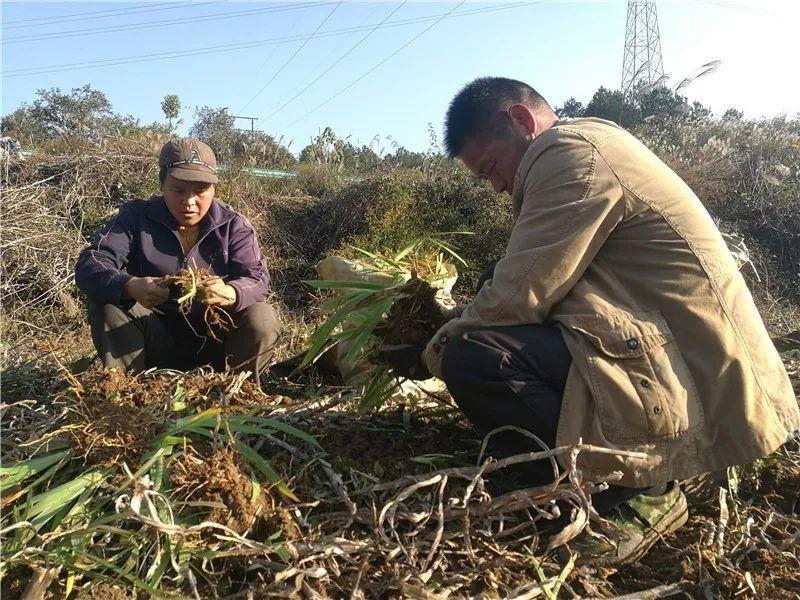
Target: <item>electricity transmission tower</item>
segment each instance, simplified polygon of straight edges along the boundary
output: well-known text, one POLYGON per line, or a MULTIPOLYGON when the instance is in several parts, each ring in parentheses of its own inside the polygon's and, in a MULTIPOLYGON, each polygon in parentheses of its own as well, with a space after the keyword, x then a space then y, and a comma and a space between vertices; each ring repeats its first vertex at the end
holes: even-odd
POLYGON ((627 96, 641 85, 652 86, 663 80, 664 76, 660 39, 655 0, 628 0, 627 5, 627 12, 625 42, 622 75, 622 91, 627 96))

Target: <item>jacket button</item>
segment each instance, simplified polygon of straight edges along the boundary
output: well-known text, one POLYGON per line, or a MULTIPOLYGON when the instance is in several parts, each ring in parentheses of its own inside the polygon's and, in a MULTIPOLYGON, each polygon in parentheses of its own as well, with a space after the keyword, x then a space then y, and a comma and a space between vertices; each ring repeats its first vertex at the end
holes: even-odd
POLYGON ((639 348, 640 344, 639 340, 635 338, 632 338, 627 340, 626 344, 629 349, 634 350, 639 348))
POLYGON ((656 414, 660 414, 661 412, 661 407, 657 405, 653 407, 653 412, 656 414))
POLYGON ((435 351, 433 352, 439 353, 441 349, 440 345, 438 343, 434 343, 431 348, 435 351))
POLYGON ((445 334, 443 334, 439 339, 439 343, 443 345, 445 345, 448 343, 449 339, 447 335, 445 334))
POLYGON ((643 379, 640 381, 640 385, 644 388, 648 388, 650 387, 650 383, 647 379, 643 379))

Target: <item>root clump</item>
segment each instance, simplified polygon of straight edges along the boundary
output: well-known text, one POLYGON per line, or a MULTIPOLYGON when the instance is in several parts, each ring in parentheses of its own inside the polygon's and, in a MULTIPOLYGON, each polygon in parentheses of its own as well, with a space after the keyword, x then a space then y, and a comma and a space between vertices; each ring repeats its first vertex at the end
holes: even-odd
POLYGON ((100 466, 109 466, 121 463, 134 465, 168 420, 170 406, 165 379, 144 382, 141 378, 115 369, 92 369, 83 376, 80 383, 76 379, 67 391, 64 399, 66 403, 65 427, 76 455, 84 458, 87 463, 100 466))
POLYGON ((447 321, 441 306, 436 301, 437 290, 424 280, 418 279, 415 274, 403 287, 403 296, 393 304, 389 317, 375 329, 375 334, 385 345, 412 344, 426 344, 447 321))
MULTIPOLYGON (((164 283, 176 289, 180 295, 178 302, 180 311, 187 320, 197 297, 199 285, 204 282, 218 277, 205 268, 194 268, 190 267, 179 271, 175 274, 163 278, 164 283)), ((219 306, 209 304, 204 307, 202 315, 203 321, 206 327, 206 333, 216 341, 221 343, 223 334, 234 326, 231 317, 225 309, 219 306)))
POLYGON ((229 446, 223 446, 215 449, 210 446, 202 449, 190 448, 181 461, 176 461, 171 477, 171 481, 174 491, 189 500, 218 504, 204 520, 221 524, 244 536, 249 531, 265 506, 263 491, 255 498, 253 493, 252 472, 248 464, 229 446))
POLYGON ((205 410, 212 407, 223 406, 227 408, 229 412, 243 412, 257 406, 273 405, 282 399, 274 398, 265 394, 258 385, 249 377, 245 377, 245 372, 233 375, 229 371, 221 372, 214 372, 204 369, 183 379, 181 383, 181 399, 189 406, 197 410, 205 410))
POLYGON ((229 412, 244 412, 254 407, 275 404, 274 400, 263 393, 256 383, 245 377, 244 373, 233 375, 229 372, 218 373, 201 369, 176 381, 163 377, 149 377, 127 373, 117 369, 93 368, 82 375, 79 382, 76 378, 60 400, 66 406, 63 430, 67 432, 76 455, 84 458, 89 465, 108 466, 124 462, 131 467, 142 456, 155 436, 159 434, 170 419, 176 418, 176 410, 182 412, 186 410, 202 411, 214 407, 226 407, 229 412), (175 404, 176 399, 182 401, 184 406, 179 408, 175 404))

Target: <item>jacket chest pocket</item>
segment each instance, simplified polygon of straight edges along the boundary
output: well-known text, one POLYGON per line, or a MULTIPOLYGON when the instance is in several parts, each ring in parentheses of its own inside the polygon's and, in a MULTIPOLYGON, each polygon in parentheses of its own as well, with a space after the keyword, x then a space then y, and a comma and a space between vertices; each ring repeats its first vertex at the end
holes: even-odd
POLYGON ((579 333, 583 339, 585 366, 603 433, 611 442, 640 442, 663 438, 676 438, 703 425, 704 419, 703 411, 693 378, 666 322, 658 313, 639 313, 634 315, 623 314, 609 319, 602 317, 590 317, 571 319, 568 326, 579 333))

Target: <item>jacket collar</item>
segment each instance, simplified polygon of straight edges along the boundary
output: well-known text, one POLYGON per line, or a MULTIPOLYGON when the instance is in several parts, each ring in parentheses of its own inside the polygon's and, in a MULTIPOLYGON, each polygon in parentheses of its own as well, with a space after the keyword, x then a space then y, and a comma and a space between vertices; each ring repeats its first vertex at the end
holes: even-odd
POLYGON ((521 160, 515 175, 512 199, 512 211, 515 222, 520 213, 524 199, 524 190, 525 180, 530 169, 533 154, 533 150, 537 138, 531 141, 521 160))
POLYGON ((524 201, 524 187, 525 181, 535 159, 536 155, 534 149, 540 139, 558 126, 566 124, 571 119, 559 119, 549 128, 531 141, 522 158, 515 174, 514 187, 512 198, 512 205, 513 217, 515 221, 519 215, 524 201))
MULTIPOLYGON (((228 222, 234 218, 235 214, 233 210, 228 206, 215 198, 212 202, 209 210, 200 223, 200 236, 228 222)), ((148 203, 146 213, 148 217, 173 231, 177 231, 177 224, 166 206, 163 196, 153 196, 148 203)))

